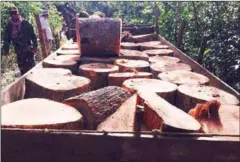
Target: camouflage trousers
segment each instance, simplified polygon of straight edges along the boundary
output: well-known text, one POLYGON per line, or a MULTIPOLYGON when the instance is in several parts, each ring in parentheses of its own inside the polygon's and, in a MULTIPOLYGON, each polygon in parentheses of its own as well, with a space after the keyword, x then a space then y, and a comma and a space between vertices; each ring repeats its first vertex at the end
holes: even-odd
POLYGON ((30 51, 17 50, 16 52, 17 56, 17 62, 19 69, 21 73, 21 75, 23 75, 28 71, 35 66, 34 53, 30 51))

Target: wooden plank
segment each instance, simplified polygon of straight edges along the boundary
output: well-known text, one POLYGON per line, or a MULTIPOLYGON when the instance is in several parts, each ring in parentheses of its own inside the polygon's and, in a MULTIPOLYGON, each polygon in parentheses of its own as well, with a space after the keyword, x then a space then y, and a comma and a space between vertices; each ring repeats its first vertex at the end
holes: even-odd
POLYGON ((42 60, 46 58, 47 56, 46 46, 45 42, 46 44, 44 37, 41 25, 40 18, 38 13, 34 13, 35 19, 36 22, 39 35, 40 43, 41 43, 42 55, 42 60))
POLYGON ((181 61, 182 62, 191 66, 194 72, 200 73, 200 74, 204 75, 210 79, 209 85, 212 86, 213 86, 228 92, 234 95, 238 98, 240 98, 240 94, 235 90, 231 87, 225 83, 217 77, 215 76, 206 69, 204 68, 199 64, 184 53, 172 44, 169 42, 163 37, 159 35, 159 39, 162 43, 163 44, 168 45, 170 49, 174 50, 174 56, 180 59, 181 61))
POLYGON ((197 161, 214 161, 218 162, 223 161, 229 161, 231 162, 240 160, 239 149, 239 136, 232 137, 231 140, 227 141, 228 137, 220 136, 216 137, 208 136, 204 137, 194 136, 196 135, 182 136, 178 135, 178 137, 170 134, 166 135, 161 134, 155 136, 151 133, 141 134, 141 138, 135 137, 133 133, 110 133, 105 135, 101 132, 97 133, 92 132, 70 131, 57 131, 52 130, 48 131, 40 131, 34 130, 30 131, 18 130, 10 130, 2 129, 2 161, 21 162, 26 161, 43 162, 51 162, 56 161, 61 162, 66 161, 70 162, 85 161, 98 161, 111 162, 120 161, 118 162, 135 161, 144 162, 148 161, 152 162, 163 161, 197 161))

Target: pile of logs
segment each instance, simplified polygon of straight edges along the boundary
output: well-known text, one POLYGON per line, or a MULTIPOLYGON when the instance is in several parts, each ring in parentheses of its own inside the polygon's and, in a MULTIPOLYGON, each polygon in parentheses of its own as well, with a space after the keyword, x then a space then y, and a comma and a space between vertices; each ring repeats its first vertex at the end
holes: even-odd
MULTIPOLYGON (((25 99, 2 106, 2 127, 29 128, 41 128, 87 129, 103 131, 137 131, 158 129, 163 132, 213 132, 218 133, 220 132, 237 133, 227 127, 231 124, 222 124, 222 129, 218 131, 213 128, 211 124, 206 124, 204 130, 201 122, 189 113, 197 104, 203 104, 211 100, 215 100, 222 104, 219 111, 222 123, 228 123, 231 121, 234 125, 239 124, 239 100, 234 96, 224 91, 209 85, 209 78, 193 71, 192 67, 181 62, 179 58, 174 57, 174 51, 167 46, 158 41, 156 34, 135 35, 131 36, 131 42, 121 42, 121 24, 119 19, 79 19, 79 30, 80 36, 77 43, 69 43, 65 45, 57 52, 57 56, 43 60, 43 67, 36 70, 27 75, 25 80, 26 88, 25 99), (215 131, 207 131, 206 127, 215 131)), ((205 119, 205 124, 210 120, 205 119)))

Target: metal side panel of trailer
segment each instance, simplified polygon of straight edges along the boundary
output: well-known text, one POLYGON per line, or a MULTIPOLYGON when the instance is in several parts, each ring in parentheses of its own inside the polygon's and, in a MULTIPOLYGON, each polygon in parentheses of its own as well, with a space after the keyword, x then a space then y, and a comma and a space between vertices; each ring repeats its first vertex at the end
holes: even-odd
MULTIPOLYGON (((11 129, 5 128, 1 130, 2 146, 2 158, 3 162, 78 162, 88 162, 92 161, 115 162, 132 162, 137 161, 141 162, 176 161, 214 161, 218 162, 223 161, 240 161, 240 135, 199 134, 184 134, 152 132, 142 132, 140 137, 133 133, 117 132, 103 132, 83 130, 74 130, 70 131, 64 130, 41 130, 11 129)), ((210 78, 210 85, 218 87, 234 95, 239 98, 239 93, 222 81, 210 73, 200 65, 191 59, 162 37, 159 35, 159 40, 164 44, 169 45, 174 51, 174 56, 180 58, 182 62, 186 63, 192 66, 193 70, 210 78)), ((24 98, 25 84, 25 76, 38 68, 42 68, 42 61, 26 74, 5 88, 2 92, 2 104, 10 103, 24 98)), ((50 55, 47 59, 56 55, 57 51, 50 55)))

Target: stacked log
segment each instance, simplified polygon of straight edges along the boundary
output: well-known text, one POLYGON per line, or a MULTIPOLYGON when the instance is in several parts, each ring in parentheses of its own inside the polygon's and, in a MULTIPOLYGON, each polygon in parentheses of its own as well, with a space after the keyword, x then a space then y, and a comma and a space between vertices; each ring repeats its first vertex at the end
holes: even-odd
POLYGON ((159 79, 170 82, 174 83, 178 85, 187 84, 198 84, 207 85, 209 83, 209 79, 203 75, 193 72, 182 70, 172 70, 174 71, 164 72, 159 74, 158 77, 159 79))
POLYGON ((76 108, 83 115, 84 121, 84 125, 85 129, 96 129, 99 124, 105 120, 111 115, 118 110, 125 100, 132 96, 129 92, 119 87, 111 86, 107 86, 109 87, 102 88, 98 90, 93 91, 77 96, 68 99, 64 101, 63 102, 63 103, 71 106, 76 108))
POLYGON ((125 59, 140 60, 149 61, 149 59, 148 55, 145 54, 145 53, 135 50, 131 50, 121 49, 120 52, 120 58, 125 59))
POLYGON ((110 132, 115 131, 129 132, 133 132, 136 130, 134 129, 136 118, 135 120, 136 110, 137 95, 135 94, 124 102, 120 107, 121 108, 117 109, 115 113, 114 113, 110 116, 104 121, 98 125, 97 130, 100 131, 106 131, 110 132))
POLYGON ((153 49, 149 50, 144 50, 143 52, 147 54, 149 56, 158 56, 156 55, 163 56, 173 56, 174 55, 174 51, 170 49, 153 49))
POLYGON ((114 73, 119 72, 119 67, 114 65, 109 64, 95 63, 90 63, 92 64, 88 64, 80 65, 79 68, 79 73, 80 75, 90 79, 91 81, 91 90, 94 90, 108 86, 108 76, 110 73, 114 73))
POLYGON ((67 43, 69 44, 65 44, 62 48, 62 50, 78 50, 78 45, 75 43, 67 43))
POLYGON ((138 26, 140 27, 135 26, 131 27, 130 26, 128 27, 123 27, 123 31, 128 31, 132 33, 133 35, 148 34, 154 33, 154 26, 140 26, 142 27, 138 26))
POLYGON ((151 73, 152 73, 154 78, 157 78, 158 74, 162 73, 163 72, 167 72, 175 70, 181 70, 190 71, 192 70, 190 66, 186 64, 182 63, 153 63, 155 64, 151 64, 150 67, 151 73))
POLYGON ((156 34, 147 34, 143 35, 139 35, 133 36, 133 42, 138 43, 143 42, 154 41, 158 40, 158 35, 156 34))
POLYGON ((175 57, 167 56, 151 56, 153 57, 149 57, 149 61, 151 64, 154 63, 164 64, 165 62, 165 64, 172 63, 179 63, 180 61, 180 59, 175 57))
POLYGON ((80 57, 80 51, 78 50, 58 50, 57 53, 57 55, 79 55, 80 57))
POLYGON ((149 72, 149 66, 150 66, 148 62, 146 61, 141 60, 137 60, 121 59, 117 59, 114 64, 118 66, 119 66, 119 72, 126 72, 130 69, 134 69, 139 72, 149 72))
POLYGON ((168 82, 155 79, 148 79, 140 78, 142 79, 137 78, 139 79, 129 79, 123 82, 122 86, 125 90, 126 89, 132 93, 135 93, 140 90, 143 90, 147 92, 150 91, 152 91, 156 93, 167 101, 174 105, 175 103, 175 98, 177 89, 177 85, 168 82))
POLYGON ((138 44, 130 42, 121 42, 121 47, 120 45, 121 49, 135 50, 139 50, 139 46, 140 47, 138 44))
POLYGON ((160 43, 160 45, 146 46, 140 46, 140 51, 151 50, 156 50, 163 49, 167 49, 170 47, 166 45, 161 45, 160 43))
POLYGON ((57 102, 46 99, 34 98, 32 99, 25 99, 13 102, 2 106, 1 111, 1 128, 12 128, 33 129, 83 129, 83 120, 82 115, 73 107, 57 102))
POLYGON ((78 18, 79 27, 80 39, 78 43, 80 44, 81 55, 84 56, 102 57, 105 56, 105 57, 118 56, 120 51, 121 34, 122 28, 122 24, 121 19, 115 18, 104 18, 98 19, 80 18, 79 20, 78 18))
POLYGON ((39 75, 38 71, 43 70, 45 69, 40 69, 37 71, 35 71, 26 76, 26 82, 25 80, 26 88, 26 98, 44 98, 56 101, 60 101, 60 102, 67 98, 81 94, 89 91, 90 84, 90 80, 84 77, 76 76, 62 73, 58 73, 56 70, 54 75, 51 73, 44 72, 44 71, 39 73, 42 75, 39 75))
POLYGON ((203 85, 180 85, 178 88, 177 93, 176 106, 187 112, 192 108, 198 103, 203 103, 210 100, 216 100, 220 102, 221 104, 230 105, 238 105, 239 103, 239 99, 238 99, 234 96, 226 92, 215 87, 203 85))
POLYGON ((80 59, 81 64, 85 64, 96 63, 111 64, 114 64, 115 60, 119 59, 119 57, 81 57, 81 61, 80 59))
POLYGON ((109 74, 108 79, 108 85, 111 86, 117 86, 122 87, 122 83, 126 80, 136 78, 152 78, 152 74, 147 72, 126 72, 122 73, 115 73, 109 74))
POLYGON ((162 133, 163 132, 199 132, 201 128, 201 127, 200 123, 191 116, 189 115, 183 111, 172 105, 162 98, 157 95, 156 93, 149 91, 141 91, 141 89, 138 93, 138 99, 137 104, 143 105, 144 107, 144 120, 148 128, 153 129, 160 129, 162 133))

